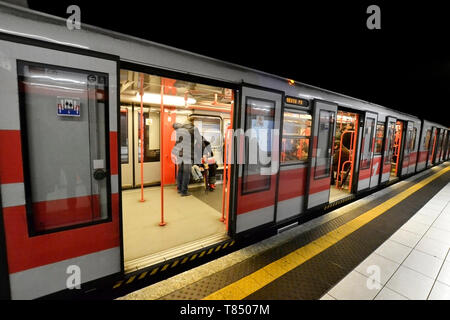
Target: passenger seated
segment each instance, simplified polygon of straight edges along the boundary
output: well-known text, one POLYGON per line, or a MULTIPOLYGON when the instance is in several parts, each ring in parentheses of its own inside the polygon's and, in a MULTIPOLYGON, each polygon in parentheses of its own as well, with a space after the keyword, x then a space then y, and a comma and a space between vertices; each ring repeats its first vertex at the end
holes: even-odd
POLYGON ((198 165, 205 170, 206 170, 208 175, 206 181, 206 189, 209 191, 214 191, 216 187, 216 173, 218 166, 215 159, 214 160, 214 155, 211 149, 211 145, 210 142, 203 138, 203 143, 202 145, 203 149, 203 153, 202 164, 198 165))
POLYGON ((202 173, 202 169, 197 165, 193 165, 191 170, 191 174, 192 180, 194 183, 198 183, 198 182, 202 181, 203 176, 202 173))

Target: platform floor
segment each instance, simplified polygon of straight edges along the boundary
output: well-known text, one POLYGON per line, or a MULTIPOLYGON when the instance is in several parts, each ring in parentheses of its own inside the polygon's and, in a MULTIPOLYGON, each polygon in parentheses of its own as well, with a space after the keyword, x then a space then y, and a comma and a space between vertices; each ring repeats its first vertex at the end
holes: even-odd
POLYGON ((392 185, 368 196, 280 234, 210 262, 129 294, 119 299, 208 300, 263 300, 364 299, 386 298, 397 299, 448 299, 450 284, 448 280, 450 276, 448 251, 450 247, 450 163, 447 162, 392 185), (363 274, 369 265, 370 275, 363 274))
MULTIPOLYGON (((160 205, 160 187, 150 187, 144 189, 145 202, 140 202, 140 189, 128 190, 122 192, 123 220, 124 248, 125 269, 128 269, 139 260, 153 255, 164 255, 164 253, 177 248, 182 251, 183 246, 191 244, 196 241, 226 234, 226 229, 224 223, 220 221, 222 201, 222 190, 221 185, 217 185, 217 191, 205 193, 204 186, 190 186, 189 191, 193 195, 182 198, 178 193, 175 186, 168 186, 164 188, 165 209, 164 208, 166 226, 159 226, 161 214, 160 205)), ((153 257, 158 260, 158 256, 153 257)))
POLYGON ((430 200, 397 231, 376 250, 327 293, 321 298, 342 300, 359 299, 392 300, 414 300, 437 299, 450 300, 450 257, 449 253, 450 243, 450 182, 430 200))

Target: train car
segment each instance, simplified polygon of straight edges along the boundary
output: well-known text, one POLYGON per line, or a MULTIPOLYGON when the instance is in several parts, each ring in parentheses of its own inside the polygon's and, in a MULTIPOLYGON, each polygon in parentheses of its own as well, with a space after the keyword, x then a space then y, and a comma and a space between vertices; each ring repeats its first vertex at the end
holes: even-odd
POLYGON ((449 155, 448 128, 392 109, 277 76, 84 24, 80 29, 69 30, 64 19, 5 4, 0 4, 0 145, 1 218, 0 222, 0 293, 3 298, 30 299, 59 296, 71 291, 79 295, 103 285, 118 286, 143 279, 229 247, 241 239, 279 230, 308 219, 448 159, 449 155), (177 140, 176 128, 192 125, 210 145, 211 155, 189 167, 171 160, 177 140), (177 180, 190 170, 187 197, 177 193, 177 180))
POLYGON ((423 124, 424 128, 423 132, 422 147, 423 147, 421 156, 420 161, 417 165, 419 171, 421 169, 430 167, 443 161, 448 160, 448 128, 438 124, 429 121, 423 120, 423 124))

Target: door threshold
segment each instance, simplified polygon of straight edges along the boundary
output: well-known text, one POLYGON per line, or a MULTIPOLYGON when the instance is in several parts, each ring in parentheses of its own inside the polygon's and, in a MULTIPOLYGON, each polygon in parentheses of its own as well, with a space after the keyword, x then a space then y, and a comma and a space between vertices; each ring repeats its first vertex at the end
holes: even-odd
POLYGON ((231 238, 226 234, 217 234, 208 237, 187 243, 183 245, 172 248, 153 254, 143 257, 135 259, 129 261, 125 261, 124 270, 125 274, 139 270, 162 262, 170 260, 188 253, 208 247, 226 240, 231 238))

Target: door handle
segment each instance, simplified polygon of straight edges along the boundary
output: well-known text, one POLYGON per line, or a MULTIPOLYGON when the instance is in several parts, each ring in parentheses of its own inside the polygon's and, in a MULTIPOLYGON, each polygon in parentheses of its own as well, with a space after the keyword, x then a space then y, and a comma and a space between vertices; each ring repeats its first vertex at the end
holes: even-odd
POLYGON ((94 171, 93 176, 95 180, 103 180, 106 176, 107 174, 105 170, 103 169, 97 169, 95 170, 94 171))

